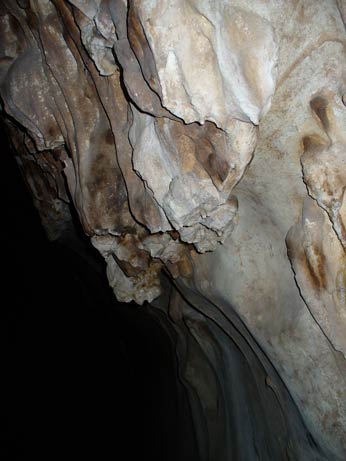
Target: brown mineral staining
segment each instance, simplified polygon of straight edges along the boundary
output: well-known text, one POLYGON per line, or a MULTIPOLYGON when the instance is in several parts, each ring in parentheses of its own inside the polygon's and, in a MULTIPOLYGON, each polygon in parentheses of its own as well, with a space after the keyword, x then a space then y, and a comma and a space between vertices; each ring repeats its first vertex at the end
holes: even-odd
POLYGON ((322 148, 325 144, 325 141, 320 137, 316 135, 314 136, 306 136, 302 138, 303 147, 304 151, 315 151, 322 148))
POLYGON ((346 267, 339 270, 336 276, 335 284, 336 286, 336 293, 338 301, 343 308, 344 308, 346 313, 346 267))
POLYGON ((142 272, 142 269, 139 267, 133 266, 130 262, 119 259, 115 254, 114 257, 114 258, 117 263, 127 277, 134 277, 138 275, 142 272))
POLYGON ((109 130, 106 130, 104 138, 105 138, 105 142, 109 145, 114 145, 114 137, 113 133, 111 129, 107 129, 109 130))
POLYGON ((209 154, 208 159, 208 164, 209 170, 212 175, 217 177, 221 183, 225 181, 227 177, 230 170, 230 167, 226 161, 213 152, 209 154))
POLYGON ((327 131, 329 127, 329 121, 327 112, 328 102, 324 97, 318 96, 317 95, 310 103, 311 108, 315 113, 321 122, 323 126, 327 131))
POLYGON ((177 150, 181 153, 182 169, 183 173, 188 173, 194 171, 196 162, 195 146, 192 140, 188 136, 182 135, 177 141, 177 150))
POLYGON ((326 274, 325 270, 326 260, 325 256, 319 248, 314 247, 310 247, 307 249, 305 249, 306 262, 308 271, 310 275, 310 279, 313 287, 319 290, 326 289, 327 282, 326 281, 326 274))
POLYGON ((27 20, 27 24, 32 31, 36 31, 38 28, 39 24, 37 16, 33 13, 31 9, 27 9, 26 12, 27 20))
POLYGON ((173 264, 169 262, 167 262, 166 261, 165 266, 168 271, 170 275, 173 279, 177 279, 180 275, 180 273, 179 268, 177 264, 173 264))
POLYGON ((127 234, 120 238, 118 244, 126 250, 127 255, 129 255, 127 260, 134 268, 142 270, 146 270, 148 267, 150 259, 149 254, 144 250, 140 249, 140 241, 137 236, 131 234, 127 234))
POLYGON ((135 10, 136 9, 132 8, 128 16, 129 28, 129 37, 131 42, 131 46, 138 58, 144 58, 143 45, 147 43, 143 35, 143 29, 138 19, 135 14, 135 10))
POLYGON ((58 127, 56 125, 52 125, 48 128, 48 132, 49 136, 54 137, 56 137, 59 133, 58 127))
POLYGON ((179 234, 178 232, 174 230, 175 231, 169 231, 169 235, 171 236, 173 240, 175 240, 179 239, 179 234))
POLYGON ((179 261, 178 266, 179 270, 179 274, 183 277, 191 277, 193 272, 192 264, 191 263, 188 255, 186 255, 179 261))

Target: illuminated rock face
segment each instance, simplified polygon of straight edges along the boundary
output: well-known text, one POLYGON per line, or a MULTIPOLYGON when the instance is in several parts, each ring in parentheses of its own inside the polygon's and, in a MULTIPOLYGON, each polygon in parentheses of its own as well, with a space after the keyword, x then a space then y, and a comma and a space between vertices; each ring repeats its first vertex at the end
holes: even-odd
POLYGON ((189 390, 201 460, 254 459, 313 459, 342 460, 346 458, 346 116, 345 4, 343 0, 268 0, 177 0, 1 1, 0 80, 3 111, 19 163, 50 238, 57 238, 72 225, 70 210, 74 208, 86 234, 106 260, 108 279, 119 301, 149 302, 166 312, 177 335, 177 351, 181 364, 181 377, 189 390))

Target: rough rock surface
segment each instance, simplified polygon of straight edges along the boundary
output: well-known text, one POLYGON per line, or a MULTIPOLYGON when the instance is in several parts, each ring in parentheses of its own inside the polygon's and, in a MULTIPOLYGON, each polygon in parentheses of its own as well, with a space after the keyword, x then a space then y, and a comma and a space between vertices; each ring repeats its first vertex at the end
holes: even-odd
POLYGON ((153 302, 154 309, 163 310, 175 334, 182 379, 189 390, 201 460, 253 459, 342 460, 346 458, 346 59, 345 0, 170 0, 4 0, 0 1, 0 89, 2 112, 19 164, 49 236, 55 240, 74 225, 76 214, 85 232, 106 260, 108 279, 119 301, 153 302))

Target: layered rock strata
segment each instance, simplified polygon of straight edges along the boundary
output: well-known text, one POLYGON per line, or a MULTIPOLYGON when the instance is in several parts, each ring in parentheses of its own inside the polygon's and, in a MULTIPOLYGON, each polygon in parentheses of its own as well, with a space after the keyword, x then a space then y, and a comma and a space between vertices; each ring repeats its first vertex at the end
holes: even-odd
POLYGON ((106 261, 108 279, 119 301, 149 302, 163 311, 176 334, 179 360, 187 366, 181 373, 198 405, 193 404, 201 459, 227 460, 232 454, 240 459, 316 459, 343 460, 346 456, 346 167, 346 112, 345 5, 343 0, 267 0, 221 0, 215 3, 208 0, 70 0, 2 0, 0 4, 0 88, 2 111, 19 164, 50 239, 59 239, 77 220, 106 261), (250 402, 257 394, 261 404, 249 403, 251 411, 229 414, 236 401, 250 402), (247 418, 250 437, 230 435, 236 423, 247 418), (241 377, 245 387, 236 387, 231 369, 241 377), (259 426, 262 419, 269 423, 262 438, 259 426), (268 391, 276 403, 268 404, 268 391))

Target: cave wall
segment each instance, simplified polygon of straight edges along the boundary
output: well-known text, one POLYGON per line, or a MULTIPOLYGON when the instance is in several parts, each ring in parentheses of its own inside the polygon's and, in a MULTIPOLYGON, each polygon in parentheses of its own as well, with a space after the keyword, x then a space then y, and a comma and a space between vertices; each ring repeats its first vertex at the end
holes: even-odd
POLYGON ((247 459, 344 459, 346 455, 346 254, 346 188, 345 135, 346 112, 345 7, 344 0, 255 0, 187 0, 90 0, 2 0, 0 4, 0 91, 3 115, 20 167, 50 239, 59 239, 79 221, 86 235, 106 261, 109 282, 118 301, 152 304, 153 315, 160 310, 162 327, 176 331, 181 378, 188 388, 201 460, 247 459))

